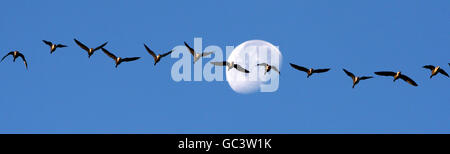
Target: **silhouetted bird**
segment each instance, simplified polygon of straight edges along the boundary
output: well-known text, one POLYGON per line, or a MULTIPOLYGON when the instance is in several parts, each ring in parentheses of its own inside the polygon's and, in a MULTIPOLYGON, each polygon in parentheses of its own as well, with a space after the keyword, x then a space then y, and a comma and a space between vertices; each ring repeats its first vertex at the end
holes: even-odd
POLYGON ((61 44, 53 44, 52 42, 44 40, 42 40, 43 42, 49 46, 50 46, 50 53, 52 54, 56 49, 57 48, 63 48, 68 46, 61 44))
POLYGON ((342 70, 348 75, 348 76, 352 78, 353 84, 352 88, 354 88, 356 84, 357 84, 362 80, 364 80, 372 78, 374 77, 370 76, 364 76, 358 77, 354 75, 354 74, 350 72, 345 69, 342 70))
POLYGON ((414 81, 410 78, 402 74, 400 73, 402 72, 396 72, 386 71, 383 71, 379 72, 375 72, 376 75, 385 76, 393 76, 394 78, 394 82, 399 78, 400 78, 405 81, 414 86, 418 86, 415 81, 414 81))
POLYGON ((185 42, 184 41, 185 46, 189 49, 190 53, 194 56, 194 63, 199 59, 202 57, 207 56, 213 53, 214 52, 206 52, 199 54, 201 53, 196 53, 193 48, 192 48, 185 42))
POLYGON ((270 65, 266 63, 259 63, 261 64, 257 64, 257 66, 264 66, 265 68, 265 73, 263 74, 265 74, 271 70, 275 70, 273 71, 278 72, 279 75, 280 73, 280 72, 277 67, 270 65))
POLYGON ((106 50, 107 49, 101 48, 105 54, 112 58, 113 60, 114 58, 115 64, 116 69, 120 63, 121 64, 123 62, 127 62, 134 61, 140 58, 141 57, 136 57, 124 58, 118 57, 106 50))
POLYGON ((227 66, 228 70, 228 71, 233 68, 234 68, 239 71, 244 73, 248 73, 250 72, 246 69, 245 69, 239 65, 234 63, 235 62, 230 62, 232 63, 224 61, 222 62, 212 62, 210 63, 216 66, 227 66))
POLYGON ((17 57, 21 57, 24 63, 27 70, 28 70, 27 63, 27 62, 23 54, 18 51, 12 51, 10 52, 3 57, 0 62, 2 62, 8 55, 12 55, 13 57, 13 61, 14 63, 17 57))
POLYGON ((290 63, 291 67, 295 68, 296 69, 307 73, 307 78, 309 78, 312 74, 317 73, 321 73, 326 72, 330 70, 330 68, 322 69, 314 69, 312 68, 308 69, 304 67, 300 66, 290 63))
POLYGON ((450 76, 441 68, 439 67, 441 66, 436 66, 436 67, 432 65, 426 65, 422 67, 430 70, 431 70, 431 74, 430 79, 434 76, 438 74, 439 73, 440 73, 448 77, 450 76))
POLYGON ((94 53, 96 51, 104 47, 108 42, 106 42, 103 44, 95 48, 89 48, 77 40, 75 38, 74 40, 76 43, 77 44, 83 49, 88 52, 88 58, 90 58, 94 53))
POLYGON ((154 59, 154 65, 156 65, 160 60, 162 58, 172 53, 172 50, 166 53, 165 53, 162 55, 159 54, 157 55, 150 49, 148 47, 145 43, 144 46, 148 52, 148 53, 152 55, 154 59))

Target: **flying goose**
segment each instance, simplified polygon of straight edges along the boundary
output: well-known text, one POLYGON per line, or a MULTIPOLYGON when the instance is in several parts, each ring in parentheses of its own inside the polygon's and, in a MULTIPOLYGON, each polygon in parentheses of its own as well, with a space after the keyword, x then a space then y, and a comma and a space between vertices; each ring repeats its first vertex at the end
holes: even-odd
POLYGON ((352 78, 353 82, 353 84, 352 88, 354 88, 356 84, 357 84, 362 80, 364 80, 369 79, 374 77, 370 76, 363 76, 359 77, 354 75, 354 74, 350 72, 345 69, 342 70, 348 75, 348 76, 352 78))
POLYGON ((8 55, 12 55, 13 57, 13 61, 14 63, 17 57, 21 57, 24 63, 27 70, 28 70, 27 63, 27 62, 23 54, 18 51, 12 51, 10 52, 3 57, 0 62, 2 62, 8 55))
POLYGON ((257 64, 257 66, 264 66, 265 68, 265 73, 263 74, 265 74, 271 70, 275 70, 273 71, 278 72, 279 75, 280 73, 280 72, 277 67, 276 67, 272 65, 270 65, 266 63, 259 63, 261 64, 257 64))
POLYGON ((379 71, 381 72, 375 72, 376 75, 385 76, 393 76, 394 78, 394 82, 398 79, 400 78, 405 81, 414 86, 418 86, 417 83, 410 78, 405 75, 401 74, 400 70, 399 72, 383 71, 379 71))
POLYGON ((189 49, 190 53, 194 56, 194 63, 200 59, 202 57, 207 56, 213 53, 214 52, 204 52, 200 54, 201 53, 196 53, 193 48, 192 48, 185 42, 184 41, 185 46, 189 49))
POLYGON ((431 70, 431 74, 430 79, 434 76, 438 74, 439 73, 440 73, 448 77, 450 76, 441 68, 439 67, 441 66, 436 66, 436 67, 432 65, 426 65, 422 67, 430 70, 431 70))
POLYGON ((156 65, 160 60, 162 58, 172 53, 172 50, 168 52, 161 55, 161 54, 156 55, 152 50, 148 48, 148 47, 144 42, 144 47, 146 48, 147 52, 153 56, 154 60, 154 65, 156 65))
POLYGON ((321 73, 326 72, 330 70, 330 68, 322 69, 314 69, 312 68, 308 69, 304 67, 300 66, 290 63, 291 67, 295 68, 296 69, 307 73, 307 78, 309 78, 312 74, 317 73, 321 73))
POLYGON ((250 72, 246 69, 245 69, 239 65, 234 63, 235 62, 230 62, 232 63, 224 61, 222 62, 212 62, 210 63, 216 66, 227 66, 228 70, 228 71, 233 68, 234 68, 239 71, 244 73, 248 73, 250 72))
POLYGON ((140 58, 141 57, 134 57, 126 58, 118 57, 111 53, 107 50, 103 48, 101 48, 104 53, 110 57, 115 60, 115 67, 117 68, 119 64, 121 64, 123 62, 127 62, 134 61, 140 58))
POLYGON ((50 46, 50 53, 52 54, 56 49, 57 48, 63 48, 68 46, 61 44, 53 44, 52 42, 44 40, 42 40, 43 42, 49 46, 50 46))
POLYGON ((89 48, 77 40, 75 38, 74 40, 76 43, 77 44, 83 49, 88 52, 88 58, 90 58, 94 53, 96 51, 104 47, 108 42, 106 42, 103 44, 95 48, 89 48))

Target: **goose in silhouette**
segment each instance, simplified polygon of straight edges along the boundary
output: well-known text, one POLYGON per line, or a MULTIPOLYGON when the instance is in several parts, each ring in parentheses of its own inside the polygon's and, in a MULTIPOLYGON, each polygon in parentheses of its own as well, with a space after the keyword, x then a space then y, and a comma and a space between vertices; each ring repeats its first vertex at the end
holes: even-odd
POLYGON ((422 67, 428 69, 432 72, 431 73, 430 79, 434 76, 438 74, 439 73, 440 73, 448 77, 450 76, 441 68, 439 67, 441 66, 436 66, 436 67, 432 65, 426 65, 422 67))
POLYGON ((21 57, 24 63, 27 70, 28 70, 27 63, 27 62, 23 54, 18 51, 12 51, 10 52, 3 57, 0 62, 2 62, 7 56, 12 55, 13 57, 13 62, 15 62, 16 58, 21 57))
POLYGON ((385 76, 393 76, 394 78, 394 82, 398 79, 400 78, 401 79, 405 81, 414 86, 418 86, 417 83, 407 76, 402 74, 399 70, 399 72, 383 71, 379 71, 381 72, 375 72, 376 75, 385 76))
POLYGON ((145 43, 144 46, 146 48, 147 52, 153 56, 154 60, 154 65, 156 65, 160 60, 162 58, 172 53, 172 50, 168 52, 161 55, 161 54, 156 55, 154 52, 155 51, 153 51, 149 48, 148 47, 145 43))
POLYGON ((304 67, 300 66, 290 63, 291 67, 295 68, 296 69, 307 73, 307 78, 309 78, 312 74, 317 73, 322 73, 326 72, 330 70, 330 68, 322 69, 314 69, 312 68, 308 69, 304 67))
POLYGON ((280 73, 280 72, 277 67, 276 67, 272 65, 270 65, 266 63, 259 63, 261 64, 257 64, 257 66, 264 66, 265 68, 265 73, 263 74, 265 74, 271 70, 275 71, 276 73, 277 71, 279 75, 280 73))
POLYGON ((53 44, 52 42, 44 40, 42 40, 43 42, 49 46, 50 46, 50 53, 52 54, 56 49, 57 48, 63 48, 68 46, 61 44, 53 44))
POLYGON ((228 70, 227 68, 228 71, 233 68, 234 68, 239 71, 245 73, 249 73, 249 71, 238 64, 236 64, 233 62, 229 63, 231 62, 222 61, 224 62, 212 62, 210 63, 216 66, 227 66, 228 70))
POLYGON ((362 80, 364 80, 369 79, 374 77, 370 76, 363 76, 359 77, 354 75, 354 74, 350 72, 345 69, 342 70, 348 75, 348 76, 352 78, 353 84, 352 88, 354 88, 356 85, 357 84, 362 80))
POLYGON ((213 53, 214 52, 204 52, 200 54, 201 53, 196 53, 193 48, 192 48, 185 42, 184 41, 185 46, 189 49, 190 53, 194 56, 194 63, 200 59, 202 57, 207 56, 213 53))
POLYGON ((74 40, 76 43, 78 45, 83 49, 88 52, 88 58, 90 58, 94 53, 96 51, 104 47, 108 42, 106 42, 103 44, 95 48, 89 48, 77 40, 75 38, 74 40))
POLYGON ((123 62, 127 62, 134 61, 140 58, 141 57, 134 57, 126 58, 118 57, 111 53, 107 50, 103 48, 101 48, 103 52, 111 58, 115 60, 115 67, 117 68, 119 64, 121 64, 123 62))

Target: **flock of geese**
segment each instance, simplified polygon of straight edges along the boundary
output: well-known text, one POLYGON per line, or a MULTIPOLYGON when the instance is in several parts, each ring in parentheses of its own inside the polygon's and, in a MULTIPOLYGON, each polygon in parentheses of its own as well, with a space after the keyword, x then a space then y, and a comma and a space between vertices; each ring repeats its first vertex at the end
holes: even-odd
MULTIPOLYGON (((79 47, 87 52, 89 59, 96 51, 101 49, 106 55, 114 60, 116 69, 122 62, 129 62, 134 61, 140 59, 140 57, 119 57, 104 48, 108 42, 106 42, 95 48, 88 48, 87 46, 76 39, 74 41, 79 47)), ((405 75, 400 72, 384 71, 374 72, 376 75, 383 76, 390 76, 394 78, 393 80, 394 82, 399 79, 401 79, 413 86, 419 86, 416 82, 409 77, 405 75)), ((290 63, 290 66, 295 69, 306 73, 308 78, 312 75, 316 73, 323 73, 328 72, 331 68, 320 69, 308 68, 294 64, 290 63)), ((221 61, 223 62, 212 62, 210 63, 216 66, 226 66, 228 71, 234 68, 235 69, 243 73, 250 73, 250 71, 244 68, 240 65, 233 62, 221 61)), ((154 58, 154 66, 164 57, 172 53, 173 50, 167 52, 162 54, 157 54, 152 50, 144 43, 145 50, 154 58)), ((346 75, 352 79, 353 83, 352 89, 362 80, 365 80, 373 78, 373 76, 357 76, 345 69, 343 69, 346 75)), ((198 53, 185 42, 184 44, 192 55, 194 59, 194 63, 203 57, 213 54, 213 52, 206 52, 198 53)), ((13 57, 13 61, 14 63, 19 56, 23 61, 27 70, 28 70, 28 66, 27 61, 22 53, 18 51, 12 51, 8 53, 1 59, 0 63, 7 57, 10 55, 13 57)), ((422 67, 431 70, 431 74, 430 79, 439 73, 448 77, 450 76, 439 66, 426 65, 422 67)), ((275 66, 265 63, 261 63, 256 65, 265 68, 264 75, 272 70, 280 75, 279 69, 275 66)), ((50 47, 50 54, 56 51, 57 48, 64 48, 68 46, 61 44, 56 44, 49 41, 43 40, 44 43, 50 47)), ((447 64, 450 66, 450 63, 447 64)))
MULTIPOLYGON (((409 77, 403 74, 399 71, 400 72, 384 71, 380 71, 378 72, 374 72, 374 74, 381 76, 390 76, 394 78, 393 80, 394 82, 399 79, 401 79, 410 84, 413 86, 418 86, 418 84, 413 80, 409 77)), ((322 69, 316 69, 310 68, 310 69, 290 63, 291 67, 292 67, 296 69, 307 73, 307 77, 309 78, 312 74, 317 73, 322 73, 326 72, 330 70, 330 68, 322 69)), ((352 89, 353 88, 362 80, 365 80, 373 78, 373 76, 357 76, 345 69, 343 69, 343 70, 347 76, 348 76, 352 79, 353 83, 352 89)), ((426 65, 422 67, 431 70, 431 74, 430 79, 439 73, 449 77, 449 76, 440 66, 426 65)), ((450 66, 450 63, 447 64, 450 66)))

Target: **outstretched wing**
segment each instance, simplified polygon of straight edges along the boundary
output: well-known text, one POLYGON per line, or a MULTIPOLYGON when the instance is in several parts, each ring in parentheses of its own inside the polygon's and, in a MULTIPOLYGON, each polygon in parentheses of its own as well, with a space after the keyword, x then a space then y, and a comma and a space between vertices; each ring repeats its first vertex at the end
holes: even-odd
POLYGON ((443 70, 444 69, 439 68, 438 72, 448 77, 450 76, 443 70))
POLYGON ((14 52, 10 51, 12 52, 10 52, 3 57, 0 62, 4 60, 8 55, 13 55, 14 52))
POLYGON ((292 67, 296 69, 304 72, 308 72, 308 69, 304 67, 300 66, 290 63, 291 67, 292 67))
POLYGON ((385 71, 382 71, 378 72, 373 72, 377 75, 384 76, 394 76, 397 74, 395 72, 385 71))
POLYGON ((102 48, 106 45, 107 45, 108 42, 105 42, 105 43, 99 46, 93 50, 93 52, 102 48))
POLYGON ((152 55, 155 61, 156 61, 156 57, 157 57, 155 53, 149 48, 148 47, 145 43, 144 46, 146 49, 148 53, 152 55))
POLYGON ((174 51, 172 50, 168 52, 161 55, 161 58, 166 56, 172 53, 174 51))
POLYGON ((26 67, 27 70, 28 68, 27 62, 23 54, 22 53, 18 53, 18 56, 21 57, 26 67))
POLYGON ((426 69, 434 70, 435 68, 435 66, 431 65, 426 65, 424 66, 422 67, 424 68, 428 68, 426 69))
POLYGON ((44 40, 42 40, 44 43, 50 46, 52 46, 52 42, 44 40))
POLYGON ((353 79, 355 78, 355 75, 354 74, 350 72, 345 69, 343 69, 344 72, 353 79))
POLYGON ((361 79, 359 80, 364 80, 369 79, 374 77, 370 76, 363 76, 359 78, 361 79))
POLYGON ((321 73, 326 72, 330 70, 330 68, 325 68, 327 69, 319 69, 313 70, 313 73, 321 73))
POLYGON ((250 72, 246 69, 237 64, 235 64, 235 68, 239 71, 246 73, 248 73, 250 72))
POLYGON ((195 52, 193 48, 191 48, 185 41, 184 43, 185 45, 189 50, 192 55, 195 56, 195 52))
POLYGON ((115 60, 118 58, 113 54, 111 53, 107 50, 103 48, 101 48, 103 52, 111 58, 115 60))
POLYGON ((59 48, 63 48, 68 46, 61 44, 57 44, 56 47, 59 48))
POLYGON ((280 72, 278 68, 274 66, 271 66, 273 70, 279 73, 280 75, 280 72))
POLYGON ((83 49, 89 52, 89 48, 77 40, 75 38, 74 40, 76 43, 78 45, 83 49))
POLYGON ((212 64, 216 66, 226 66, 228 62, 224 61, 222 62, 209 62, 212 64))
POLYGON ((257 64, 257 66, 267 66, 269 64, 265 63, 259 63, 261 64, 257 64))
POLYGON ((212 54, 214 52, 204 52, 204 54, 203 52, 201 56, 203 56, 201 57, 207 56, 212 54))
POLYGON ((122 61, 126 62, 138 60, 140 57, 131 57, 127 58, 123 58, 122 61))
POLYGON ((417 83, 410 78, 405 75, 400 75, 400 78, 412 85, 414 86, 418 86, 417 83))

